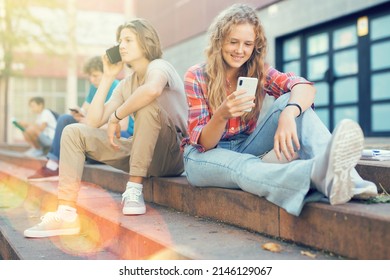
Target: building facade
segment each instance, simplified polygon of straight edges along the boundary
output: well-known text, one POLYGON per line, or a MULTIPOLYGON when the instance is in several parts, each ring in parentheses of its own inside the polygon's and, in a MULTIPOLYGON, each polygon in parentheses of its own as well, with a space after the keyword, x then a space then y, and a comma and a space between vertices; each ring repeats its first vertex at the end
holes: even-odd
MULTIPOLYGON (((331 0, 319 2, 315 0, 297 0, 269 1, 255 0, 253 1, 242 1, 255 7, 265 29, 268 41, 268 62, 282 71, 292 71, 315 83, 318 91, 315 103, 316 112, 331 131, 342 118, 350 118, 360 123, 366 136, 390 136, 390 96, 390 90, 386 86, 390 79, 390 6, 388 0, 331 0)), ((222 1, 169 0, 154 6, 153 10, 146 8, 153 0, 138 0, 136 6, 138 15, 148 18, 154 23, 163 39, 165 58, 172 62, 182 76, 191 65, 204 61, 204 52, 207 42, 207 28, 218 12, 236 1, 222 1)))
MULTIPOLYGON (((55 8, 51 7, 27 6, 31 14, 40 19, 46 31, 50 33, 59 44, 52 54, 37 46, 20 47, 15 50, 13 66, 15 74, 9 81, 7 112, 7 143, 14 143, 23 142, 23 137, 20 131, 9 124, 12 118, 27 121, 35 118, 28 108, 28 101, 31 97, 40 96, 44 98, 46 107, 61 113, 69 113, 68 107, 81 106, 89 89, 89 82, 83 70, 84 63, 93 56, 102 56, 106 49, 116 44, 116 29, 132 12, 131 1, 127 0, 106 1, 102 0, 85 0, 81 1, 67 0, 64 6, 55 8)), ((26 25, 26 30, 39 36, 39 31, 26 25)))
POLYGON ((316 111, 324 123, 331 129, 343 118, 352 119, 360 123, 366 136, 390 136, 390 91, 386 85, 390 80, 390 21, 390 3, 385 3, 360 10, 350 12, 331 20, 304 28, 298 31, 276 38, 276 66, 285 71, 292 71, 307 78, 315 83, 317 89, 316 104, 316 111))
MULTIPOLYGON (((331 131, 342 118, 352 118, 360 123, 366 136, 390 136, 390 90, 386 86, 390 79, 390 0, 330 0, 319 2, 315 0, 244 0, 239 2, 251 4, 256 9, 266 32, 268 43, 267 61, 281 71, 292 71, 315 83, 317 94, 315 102, 316 112, 331 131)), ((89 85, 82 72, 82 67, 87 58, 94 55, 101 55, 105 49, 115 44, 115 30, 125 19, 134 16, 146 18, 155 26, 161 38, 165 58, 174 65, 182 77, 187 69, 194 64, 204 62, 204 53, 207 43, 207 29, 213 19, 219 12, 237 1, 231 0, 124 0, 108 1, 86 0, 82 1, 68 0, 67 13, 42 11, 48 24, 63 37, 62 39, 69 51, 65 56, 53 57, 38 51, 29 61, 28 65, 19 64, 22 75, 11 80, 9 92, 8 117, 28 118, 27 98, 38 95, 46 98, 47 106, 63 114, 70 105, 81 104, 89 85), (73 36, 73 42, 68 39, 73 36)), ((8 142, 17 142, 22 138, 18 131, 9 126, 8 131, 8 142)))

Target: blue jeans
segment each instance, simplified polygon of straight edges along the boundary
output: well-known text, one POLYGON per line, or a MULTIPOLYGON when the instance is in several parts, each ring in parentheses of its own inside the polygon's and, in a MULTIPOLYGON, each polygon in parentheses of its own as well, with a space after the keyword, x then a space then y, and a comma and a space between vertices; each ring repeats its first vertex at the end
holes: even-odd
POLYGON ((276 100, 266 117, 261 121, 251 135, 240 135, 228 141, 220 141, 217 147, 202 153, 192 146, 186 145, 184 152, 184 161, 186 174, 190 184, 200 187, 207 187, 238 188, 248 192, 265 198, 269 201, 285 209, 288 213, 298 216, 307 201, 317 201, 325 197, 320 193, 314 190, 309 194, 311 186, 310 178, 315 156, 324 153, 331 136, 329 131, 311 108, 307 109, 300 117, 296 119, 299 140, 301 144, 301 148, 298 153, 300 159, 284 164, 277 164, 265 163, 257 157, 272 149, 273 149, 274 137, 280 114, 289 100, 291 94, 287 93, 276 100))
POLYGON ((68 125, 73 123, 77 123, 77 122, 73 117, 72 115, 68 114, 63 114, 58 118, 53 141, 51 148, 48 154, 47 153, 47 158, 57 162, 59 161, 60 153, 60 148, 61 136, 64 128, 68 125))

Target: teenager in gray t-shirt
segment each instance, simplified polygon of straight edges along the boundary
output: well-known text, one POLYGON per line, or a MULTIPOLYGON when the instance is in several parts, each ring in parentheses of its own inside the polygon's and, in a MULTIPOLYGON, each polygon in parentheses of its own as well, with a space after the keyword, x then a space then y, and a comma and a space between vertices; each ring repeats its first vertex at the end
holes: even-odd
POLYGON ((134 19, 118 27, 117 38, 122 61, 115 64, 110 63, 107 56, 103 57, 104 73, 96 94, 89 107, 86 124, 72 124, 65 127, 62 135, 59 168, 58 207, 57 212, 50 212, 44 215, 42 222, 24 232, 25 237, 45 237, 57 235, 67 235, 80 233, 80 226, 76 206, 84 164, 85 156, 98 161, 102 162, 129 173, 129 178, 123 194, 123 215, 135 215, 144 214, 146 210, 142 192, 144 179, 150 176, 179 176, 184 170, 182 154, 180 147, 180 142, 186 135, 187 104, 182 81, 172 66, 166 61, 161 58, 162 54, 159 39, 155 30, 147 21, 140 19, 134 19), (119 138, 120 125, 118 121, 130 115, 134 116, 134 136, 128 139, 119 138), (110 100, 105 103, 106 96, 114 78, 123 70, 124 65, 130 66, 130 73, 116 88, 110 100), (108 121, 107 130, 98 129, 108 121))

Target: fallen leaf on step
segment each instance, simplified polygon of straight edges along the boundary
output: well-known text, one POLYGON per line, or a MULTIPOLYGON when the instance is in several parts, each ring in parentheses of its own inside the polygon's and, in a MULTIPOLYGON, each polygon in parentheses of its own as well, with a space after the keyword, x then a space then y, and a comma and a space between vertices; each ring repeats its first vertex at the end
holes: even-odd
POLYGON ((282 247, 278 244, 270 242, 268 243, 266 243, 262 245, 262 247, 265 251, 266 250, 273 252, 280 252, 282 249, 282 247))
POLYGON ((309 257, 314 258, 316 257, 316 254, 310 253, 312 252, 305 251, 301 251, 301 254, 309 257))

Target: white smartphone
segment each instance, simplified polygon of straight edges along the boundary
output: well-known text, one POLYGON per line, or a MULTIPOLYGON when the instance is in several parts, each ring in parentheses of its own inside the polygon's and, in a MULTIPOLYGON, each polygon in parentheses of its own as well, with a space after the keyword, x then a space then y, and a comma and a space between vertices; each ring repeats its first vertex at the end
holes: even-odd
MULTIPOLYGON (((239 77, 238 80, 237 85, 237 89, 235 90, 245 89, 246 91, 247 92, 239 97, 251 96, 255 96, 258 83, 258 79, 257 78, 249 77, 239 77)), ((251 107, 250 109, 245 110, 246 112, 250 112, 251 111, 251 107)))

